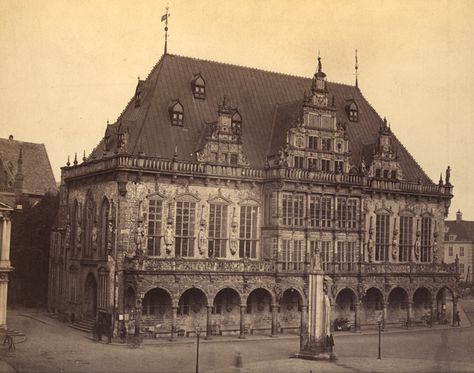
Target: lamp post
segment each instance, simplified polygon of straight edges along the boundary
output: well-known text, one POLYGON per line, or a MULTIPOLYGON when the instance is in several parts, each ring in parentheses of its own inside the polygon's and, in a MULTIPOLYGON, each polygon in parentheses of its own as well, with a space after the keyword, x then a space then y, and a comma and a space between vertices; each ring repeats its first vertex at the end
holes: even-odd
POLYGON ((198 327, 196 327, 197 344, 196 357, 196 367, 195 372, 198 373, 199 373, 199 351, 200 339, 201 329, 198 325, 198 327))
POLYGON ((382 322, 380 321, 378 321, 378 359, 381 359, 381 328, 382 322))

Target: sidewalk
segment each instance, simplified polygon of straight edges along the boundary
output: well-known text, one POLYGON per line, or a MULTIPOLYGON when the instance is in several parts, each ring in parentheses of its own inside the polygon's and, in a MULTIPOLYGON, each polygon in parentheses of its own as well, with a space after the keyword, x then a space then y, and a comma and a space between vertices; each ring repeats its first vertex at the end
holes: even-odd
MULTIPOLYGON (((213 336, 209 339, 205 339, 205 332, 200 336, 200 343, 227 343, 232 342, 243 343, 247 341, 267 340, 271 341, 299 339, 299 335, 295 334, 279 334, 276 338, 269 335, 247 335, 242 339, 237 336, 213 336)), ((160 338, 142 338, 142 345, 147 346, 155 345, 164 346, 190 344, 196 344, 196 337, 178 337, 174 340, 170 342, 169 338, 162 337, 160 338)), ((440 330, 453 328, 450 323, 445 325, 435 325, 431 328, 424 326, 413 326, 408 329, 395 327, 389 328, 382 332, 383 334, 404 333, 414 333, 419 331, 440 330)), ((17 314, 18 316, 31 318, 45 324, 52 325, 55 323, 66 326, 66 324, 52 317, 46 313, 29 313, 24 311, 17 314)), ((374 329, 366 329, 359 332, 345 331, 334 332, 334 338, 338 339, 342 337, 347 337, 369 335, 374 335, 378 334, 378 330, 374 329)), ((462 320, 460 328, 467 328, 472 326, 461 307, 460 315, 462 320)), ((129 347, 128 343, 121 343, 117 337, 108 345, 115 346, 129 347)), ((85 336, 92 342, 96 342, 91 335, 88 335, 83 332, 72 330, 79 334, 85 336)), ((106 344, 106 336, 102 341, 97 343, 106 344)))
POLYGON ((204 373, 264 373, 268 372, 277 373, 309 373, 313 372, 336 373, 346 373, 350 372, 363 373, 406 373, 410 372, 425 373, 444 373, 448 372, 467 373, 472 373, 474 369, 474 364, 416 359, 407 359, 385 358, 379 360, 375 358, 371 359, 353 357, 355 358, 343 358, 334 362, 322 361, 315 361, 296 359, 286 359, 253 363, 246 365, 244 360, 242 368, 228 367, 209 370, 204 373))

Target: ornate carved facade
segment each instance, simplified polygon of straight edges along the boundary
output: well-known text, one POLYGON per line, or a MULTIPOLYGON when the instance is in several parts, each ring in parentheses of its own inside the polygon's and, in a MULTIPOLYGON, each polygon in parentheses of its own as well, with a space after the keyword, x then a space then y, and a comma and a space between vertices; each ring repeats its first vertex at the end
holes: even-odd
POLYGON ((457 266, 441 262, 445 219, 453 193, 450 182, 435 184, 431 181, 355 87, 327 82, 320 59, 312 80, 165 54, 145 81, 140 81, 137 92, 115 124, 108 124, 104 138, 87 160, 62 168, 61 204, 51 261, 53 293, 49 305, 52 310, 77 319, 96 316, 98 312, 113 316, 115 331, 133 321, 134 328, 166 336, 193 332, 197 326, 211 333, 228 333, 297 331, 306 323, 308 299, 308 273, 321 267, 327 275, 327 292, 334 311, 334 319, 347 317, 356 329, 374 324, 380 317, 388 325, 422 320, 429 311, 435 320, 444 321, 456 305, 457 266))

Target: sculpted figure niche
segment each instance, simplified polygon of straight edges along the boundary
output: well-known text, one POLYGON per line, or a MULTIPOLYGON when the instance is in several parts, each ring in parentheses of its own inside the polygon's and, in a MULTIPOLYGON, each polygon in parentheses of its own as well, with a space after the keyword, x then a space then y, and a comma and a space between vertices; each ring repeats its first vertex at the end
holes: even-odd
POLYGON ((370 228, 369 233, 369 237, 367 245, 368 255, 368 259, 371 264, 373 262, 374 246, 375 246, 373 236, 373 228, 370 228))
POLYGON ((167 219, 167 224, 165 230, 164 239, 166 255, 170 256, 173 250, 174 245, 175 241, 174 232, 172 223, 173 223, 171 219, 167 219))
MULTIPOLYGON (((206 232, 206 222, 203 220, 201 220, 200 225, 198 236, 198 247, 200 255, 204 255, 207 247, 208 245, 208 238, 206 232)), ((214 253, 209 252, 209 257, 214 257, 214 253)))
POLYGON ((395 228, 393 233, 392 248, 392 259, 395 260, 398 258, 398 250, 399 246, 398 239, 398 230, 396 229, 395 228))

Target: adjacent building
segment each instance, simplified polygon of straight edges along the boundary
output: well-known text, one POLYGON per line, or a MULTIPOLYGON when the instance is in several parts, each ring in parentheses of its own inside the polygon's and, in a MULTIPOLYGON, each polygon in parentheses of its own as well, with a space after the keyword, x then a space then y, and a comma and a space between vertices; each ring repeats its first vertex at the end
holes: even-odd
POLYGON ((319 57, 314 76, 306 78, 204 60, 164 54, 145 80, 139 80, 134 94, 115 123, 108 124, 103 137, 90 156, 62 167, 57 229, 52 235, 49 308, 71 320, 93 319, 112 324, 116 333, 123 328, 160 336, 190 335, 198 326, 209 335, 216 333, 277 333, 305 330, 308 320, 308 274, 320 267, 326 272, 325 293, 329 297, 333 321, 345 319, 356 329, 373 326, 381 319, 388 327, 420 322, 430 314, 435 321, 447 322, 456 308, 458 275, 456 264, 443 263, 444 223, 452 196, 449 168, 444 179, 434 184, 393 133, 387 120, 379 116, 356 86, 328 82, 319 57))
MULTIPOLYGON (((16 303, 33 304, 46 301, 46 291, 47 287, 50 225, 55 220, 45 213, 47 209, 55 211, 57 188, 45 146, 41 144, 15 140, 11 134, 8 139, 0 139, 0 204, 10 207, 4 216, 4 229, 7 221, 11 232, 9 236, 11 240, 10 250, 7 259, 0 259, 4 263, 4 267, 12 265, 16 270, 9 274, 8 298, 10 303, 16 303), (50 208, 44 208, 46 204, 54 205, 50 208)), ((2 280, 8 281, 8 277, 6 273, 2 280)))
POLYGON ((445 239, 444 262, 449 263, 454 263, 457 259, 459 263, 459 272, 461 281, 472 282, 473 278, 472 272, 474 262, 474 221, 467 221, 462 219, 462 214, 460 210, 457 211, 455 221, 446 221, 445 239))

